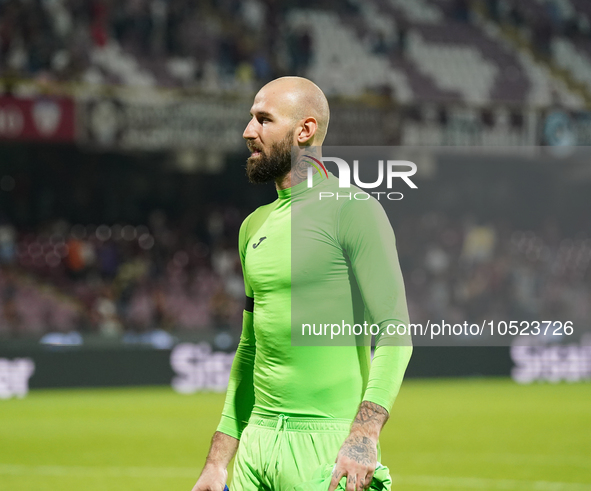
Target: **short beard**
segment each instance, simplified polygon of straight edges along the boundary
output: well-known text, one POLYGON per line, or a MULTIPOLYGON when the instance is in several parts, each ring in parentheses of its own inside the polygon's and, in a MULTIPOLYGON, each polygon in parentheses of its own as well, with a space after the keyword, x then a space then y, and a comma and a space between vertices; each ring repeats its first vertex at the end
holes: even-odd
POLYGON ((294 130, 292 130, 280 141, 272 145, 268 155, 262 149, 259 157, 251 157, 247 159, 246 173, 250 182, 254 184, 261 184, 279 180, 286 176, 291 169, 291 150, 293 143, 294 130))

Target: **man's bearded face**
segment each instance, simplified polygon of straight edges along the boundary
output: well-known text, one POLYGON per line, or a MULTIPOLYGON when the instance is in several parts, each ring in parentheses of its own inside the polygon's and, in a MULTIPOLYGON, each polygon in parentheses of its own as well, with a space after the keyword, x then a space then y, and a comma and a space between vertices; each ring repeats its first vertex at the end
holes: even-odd
POLYGON ((294 130, 290 130, 283 139, 272 144, 270 149, 266 151, 257 144, 252 141, 248 141, 247 145, 252 154, 247 160, 247 176, 250 182, 255 184, 273 182, 285 176, 291 170, 291 150, 293 143, 294 130))

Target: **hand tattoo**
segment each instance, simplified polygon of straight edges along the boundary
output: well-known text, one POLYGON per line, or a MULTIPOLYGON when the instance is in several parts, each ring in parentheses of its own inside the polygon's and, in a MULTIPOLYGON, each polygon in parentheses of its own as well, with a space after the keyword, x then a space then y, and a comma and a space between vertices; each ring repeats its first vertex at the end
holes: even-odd
POLYGON ((340 451, 341 454, 362 465, 375 465, 377 458, 377 451, 375 442, 369 438, 364 436, 350 435, 345 441, 340 451))

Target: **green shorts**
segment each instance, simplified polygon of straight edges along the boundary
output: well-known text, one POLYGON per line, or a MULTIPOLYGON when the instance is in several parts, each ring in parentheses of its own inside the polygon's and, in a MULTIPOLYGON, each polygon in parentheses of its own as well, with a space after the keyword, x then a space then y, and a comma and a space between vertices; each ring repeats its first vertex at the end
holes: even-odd
POLYGON ((242 434, 235 460, 233 479, 230 487, 232 491, 292 491, 294 486, 312 479, 315 470, 320 466, 335 462, 341 446, 349 433, 351 421, 339 419, 303 418, 281 416, 273 418, 252 416, 242 434))

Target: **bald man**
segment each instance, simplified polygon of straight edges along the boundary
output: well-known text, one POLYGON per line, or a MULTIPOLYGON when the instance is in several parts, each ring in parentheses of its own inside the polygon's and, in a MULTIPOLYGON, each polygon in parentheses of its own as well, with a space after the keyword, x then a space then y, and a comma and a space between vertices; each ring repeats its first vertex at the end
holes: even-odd
MULTIPOLYGON (((296 486, 312 480, 317 470, 329 466, 330 491, 345 485, 348 491, 369 488, 379 457, 378 438, 399 389, 413 347, 379 345, 371 362, 369 344, 344 346, 292 346, 291 329, 295 319, 307 315, 316 320, 333 314, 351 324, 368 317, 382 329, 389 323, 408 324, 408 313, 392 228, 377 200, 319 202, 307 186, 307 166, 300 157, 305 153, 319 156, 329 123, 329 105, 322 91, 312 81, 297 77, 283 77, 264 86, 255 97, 250 120, 243 134, 251 154, 247 161, 247 176, 252 183, 275 183, 279 199, 254 211, 241 225, 239 247, 244 276, 246 299, 241 338, 233 364, 224 408, 204 469, 192 491, 223 491, 228 476, 227 466, 236 453, 232 491, 293 491, 296 486), (292 212, 312 219, 301 228, 292 217, 292 212), (298 244, 293 250, 292 229, 298 244), (302 310, 293 301, 305 306, 302 310)), ((313 176, 314 190, 338 191, 338 181, 332 174, 313 176)))

